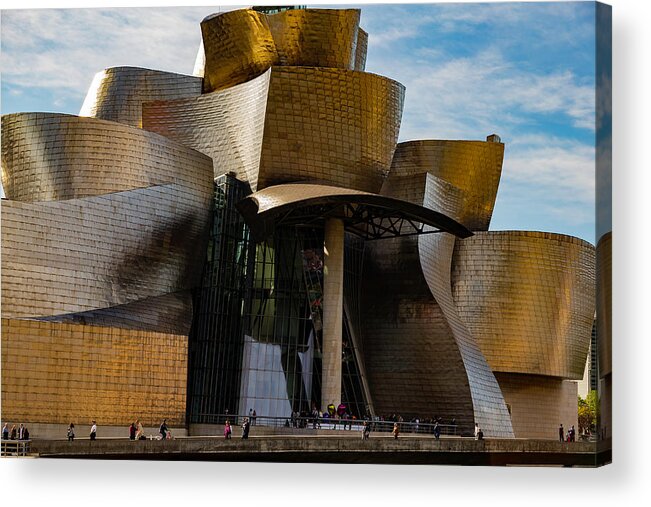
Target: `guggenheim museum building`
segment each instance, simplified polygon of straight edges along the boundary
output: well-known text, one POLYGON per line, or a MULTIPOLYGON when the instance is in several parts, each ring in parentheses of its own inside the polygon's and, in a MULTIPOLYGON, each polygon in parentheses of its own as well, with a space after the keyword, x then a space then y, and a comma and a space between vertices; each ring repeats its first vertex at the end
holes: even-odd
POLYGON ((188 432, 224 413, 282 417, 344 403, 357 418, 389 414, 456 421, 460 434, 470 434, 477 422, 487 437, 558 438, 558 424, 577 425, 577 381, 583 377, 595 315, 595 247, 581 239, 553 233, 489 230, 503 164, 504 146, 497 134, 481 133, 481 140, 416 140, 398 143, 406 87, 390 78, 365 72, 368 34, 359 26, 359 9, 251 9, 214 14, 201 21, 202 43, 192 76, 131 67, 107 68, 96 75, 78 116, 50 113, 17 113, 2 116, 2 343, 2 420, 26 424, 34 437, 72 422, 83 427, 93 418, 101 428, 125 429, 136 418, 153 427, 163 420, 188 432))

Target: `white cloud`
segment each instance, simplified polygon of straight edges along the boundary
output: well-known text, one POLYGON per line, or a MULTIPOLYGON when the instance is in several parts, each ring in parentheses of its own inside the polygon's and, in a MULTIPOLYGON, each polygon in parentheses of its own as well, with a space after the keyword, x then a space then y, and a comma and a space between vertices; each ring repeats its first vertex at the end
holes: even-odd
POLYGON ((404 119, 401 134, 403 140, 426 137, 452 138, 496 131, 504 133, 524 124, 533 125, 536 121, 567 117, 573 127, 590 130, 595 129, 595 90, 593 85, 583 84, 580 79, 569 71, 541 74, 517 68, 495 48, 488 48, 476 54, 462 58, 450 58, 433 62, 425 60, 402 62, 387 58, 374 60, 373 71, 399 79, 407 87, 404 119))
POLYGON ((191 74, 201 37, 200 22, 207 15, 216 11, 218 7, 196 8, 107 9, 11 10, 2 12, 2 80, 13 87, 36 88, 47 88, 64 97, 80 97, 80 104, 95 73, 107 67, 128 65, 191 74))

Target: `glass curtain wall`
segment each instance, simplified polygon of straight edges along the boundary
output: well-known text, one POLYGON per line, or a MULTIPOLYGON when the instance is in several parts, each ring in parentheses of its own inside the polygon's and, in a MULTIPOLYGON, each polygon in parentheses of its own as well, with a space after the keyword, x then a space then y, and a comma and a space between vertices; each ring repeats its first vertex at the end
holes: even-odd
MULTIPOLYGON (((202 285, 194 297, 194 318, 189 340, 188 423, 221 423, 220 414, 247 415, 254 410, 261 423, 263 417, 291 418, 292 414, 309 417, 315 409, 326 410, 321 406, 322 336, 322 299, 324 262, 323 229, 318 227, 277 227, 272 237, 258 245, 249 240, 248 229, 234 205, 249 193, 248 186, 227 175, 216 179, 213 220, 202 285)), ((346 237, 345 298, 342 361, 342 401, 351 416, 363 417, 368 410, 367 393, 363 385, 357 345, 358 297, 363 241, 346 237)))
POLYGON ((243 219, 234 205, 250 193, 248 186, 229 175, 224 175, 215 179, 215 190, 213 215, 202 285, 193 297, 194 315, 189 340, 189 351, 187 421, 191 423, 207 423, 216 422, 214 415, 237 412, 239 395, 239 377, 242 361, 242 311, 250 246, 248 231, 243 219))

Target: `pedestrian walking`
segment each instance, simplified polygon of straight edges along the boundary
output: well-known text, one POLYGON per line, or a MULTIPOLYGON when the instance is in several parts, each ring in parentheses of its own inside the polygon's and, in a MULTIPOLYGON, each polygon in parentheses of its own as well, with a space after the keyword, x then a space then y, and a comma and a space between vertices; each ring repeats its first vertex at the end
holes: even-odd
POLYGON ((478 423, 475 423, 475 439, 478 440, 483 440, 483 432, 479 426, 478 423))
POLYGON ((564 440, 564 436, 565 434, 564 429, 562 424, 561 422, 558 429, 559 439, 562 443, 564 440))
POLYGON ((18 430, 18 440, 23 440, 24 438, 24 425, 21 423, 18 430))
POLYGON ((75 423, 71 422, 68 427, 67 431, 67 435, 68 441, 74 441, 75 436, 74 429, 74 424, 75 423))
POLYGON ((12 427, 10 434, 10 439, 12 440, 16 440, 17 436, 17 431, 15 423, 12 427))
POLYGON ((364 440, 368 440, 370 435, 371 430, 371 426, 369 421, 365 420, 364 422, 362 434, 362 439, 364 440))
POLYGON ((394 437, 397 441, 400 431, 399 426, 397 422, 395 423, 394 424, 392 433, 394 437))
POLYGON ((434 425, 434 435, 436 440, 439 440, 441 432, 441 428, 438 422, 437 421, 434 425))
POLYGON ((250 428, 250 422, 248 418, 245 418, 243 423, 242 426, 242 439, 248 439, 249 432, 250 428))
POLYGON ((129 439, 133 441, 137 438, 136 437, 137 427, 135 422, 133 422, 130 424, 129 431, 129 439))
POLYGON ((2 440, 8 440, 9 438, 9 432, 8 423, 5 423, 2 429, 2 440))
POLYGON ((159 428, 159 432, 162 440, 165 440, 167 436, 167 433, 168 429, 166 423, 166 419, 164 419, 159 428))
POLYGON ((95 439, 96 441, 97 427, 96 422, 97 421, 93 420, 90 432, 90 440, 94 441, 95 439))
POLYGON ((231 429, 230 421, 228 420, 226 420, 224 428, 224 435, 225 439, 231 439, 232 427, 231 429))

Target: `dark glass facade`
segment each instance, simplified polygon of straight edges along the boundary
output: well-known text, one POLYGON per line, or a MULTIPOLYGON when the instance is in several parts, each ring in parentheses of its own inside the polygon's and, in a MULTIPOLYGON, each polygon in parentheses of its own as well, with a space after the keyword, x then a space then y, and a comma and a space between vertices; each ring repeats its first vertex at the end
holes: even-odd
MULTIPOLYGON (((248 230, 234 204, 248 194, 248 186, 227 174, 216 179, 213 220, 202 285, 194 297, 195 310, 189 345, 188 423, 216 423, 218 414, 247 414, 254 409, 258 416, 289 418, 293 412, 308 415, 315 409, 321 410, 321 384, 322 304, 324 257, 322 227, 277 227, 272 236, 263 242, 255 244, 250 240, 248 230)), ((347 237, 345 251, 346 264, 342 364, 342 402, 351 414, 359 418, 369 410, 368 391, 363 382, 357 344, 359 315, 358 297, 364 245, 361 239, 347 237)))

